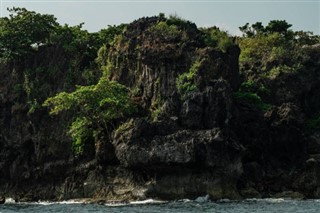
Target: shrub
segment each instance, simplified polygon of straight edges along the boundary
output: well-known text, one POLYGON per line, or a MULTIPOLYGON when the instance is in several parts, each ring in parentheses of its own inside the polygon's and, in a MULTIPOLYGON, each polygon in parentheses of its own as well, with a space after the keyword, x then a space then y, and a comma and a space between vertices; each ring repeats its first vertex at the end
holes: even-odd
POLYGON ((297 64, 292 65, 294 66, 281 65, 273 67, 267 74, 267 77, 272 78, 276 78, 279 74, 284 73, 294 73, 299 71, 302 67, 302 65, 301 65, 297 63, 297 64))
POLYGON ((180 31, 178 29, 176 25, 168 25, 166 22, 162 21, 158 23, 152 26, 151 26, 149 30, 153 33, 158 35, 164 38, 171 39, 173 39, 179 36, 180 35, 180 31))
POLYGON ((240 89, 243 91, 253 91, 256 87, 256 83, 252 80, 248 80, 246 81, 245 81, 241 84, 240 89))
POLYGON ((195 77, 197 76, 198 72, 199 69, 201 65, 201 61, 197 60, 190 68, 188 72, 183 73, 180 75, 178 77, 176 81, 176 86, 180 95, 184 98, 187 93, 195 91, 198 89, 195 83, 195 77))
POLYGON ((249 80, 245 81, 241 84, 240 89, 239 91, 244 92, 255 93, 257 92, 259 94, 263 93, 264 94, 270 94, 270 90, 262 83, 258 83, 253 80, 249 80))
POLYGON ((204 34, 204 41, 207 46, 215 47, 216 48, 224 52, 226 52, 228 49, 229 48, 235 45, 235 44, 233 41, 232 37, 229 36, 227 32, 223 31, 216 27, 211 27, 213 28, 208 28, 202 29, 202 31, 204 34))
POLYGON ((255 93, 245 92, 235 92, 234 95, 235 99, 241 100, 249 103, 254 105, 255 106, 259 109, 263 111, 266 111, 270 109, 271 105, 263 102, 260 96, 255 93))

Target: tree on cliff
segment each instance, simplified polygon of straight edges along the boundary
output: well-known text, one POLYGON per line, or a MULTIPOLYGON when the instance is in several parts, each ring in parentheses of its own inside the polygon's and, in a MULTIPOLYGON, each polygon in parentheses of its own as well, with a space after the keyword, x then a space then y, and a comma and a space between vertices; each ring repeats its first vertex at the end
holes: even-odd
POLYGON ((306 70, 305 63, 310 56, 305 51, 305 47, 320 42, 319 36, 314 36, 311 32, 297 31, 290 30, 291 25, 284 21, 274 20, 269 22, 267 26, 263 26, 261 22, 258 22, 250 26, 249 23, 239 28, 243 33, 243 37, 238 39, 238 43, 241 49, 240 59, 239 57, 241 75, 243 76, 244 81, 241 86, 238 97, 254 100, 258 103, 265 100, 267 102, 274 99, 272 96, 271 92, 274 88, 270 88, 270 81, 276 80, 281 76, 302 73, 306 70))
POLYGON ((8 9, 10 16, 0 18, 0 58, 2 62, 22 61, 37 51, 40 46, 53 45, 61 47, 70 57, 73 64, 77 64, 78 68, 82 69, 89 66, 94 61, 98 49, 104 44, 112 42, 115 36, 121 33, 126 25, 122 24, 118 26, 111 26, 96 33, 90 33, 82 28, 84 23, 74 26, 70 26, 66 24, 62 26, 57 22, 57 18, 55 16, 47 14, 42 14, 22 8, 13 7, 12 9, 8 9))
POLYGON ((35 47, 50 42, 50 36, 55 29, 58 25, 56 19, 53 15, 41 14, 37 13, 33 11, 29 11, 24 8, 14 8, 7 10, 11 13, 8 18, 4 17, 0 19, 0 55, 1 59, 9 60, 16 59, 30 52, 32 52, 35 47))
POLYGON ((83 29, 83 23, 75 26, 64 25, 60 25, 54 15, 42 14, 22 8, 16 8, 8 9, 10 15, 7 17, 0 18, 0 63, 13 66, 14 74, 17 73, 15 80, 12 83, 10 90, 18 100, 14 100, 20 102, 28 107, 28 114, 31 115, 36 110, 40 109, 40 105, 48 96, 56 93, 56 91, 73 91, 76 85, 89 85, 97 83, 101 75, 99 68, 101 65, 95 62, 99 48, 104 44, 111 43, 116 35, 121 33, 126 25, 112 26, 95 33, 91 33, 83 29))
POLYGON ((293 25, 287 23, 285 20, 271 20, 265 28, 262 23, 263 22, 256 22, 256 23, 251 25, 250 27, 249 23, 247 23, 243 26, 239 27, 240 31, 242 32, 245 37, 253 37, 258 35, 267 34, 280 33, 278 34, 286 35, 292 31, 288 29, 293 25))
POLYGON ((293 31, 289 28, 293 25, 287 23, 286 21, 272 20, 265 28, 260 22, 250 25, 248 23, 240 28, 244 35, 243 37, 239 39, 239 45, 241 49, 240 61, 241 71, 246 73, 250 73, 250 75, 258 75, 268 77, 274 77, 282 72, 294 72, 302 69, 301 60, 305 57, 302 51, 302 45, 312 45, 319 42, 319 36, 314 36, 311 32, 293 31))
POLYGON ((82 155, 84 151, 88 152, 91 151, 94 144, 95 137, 102 132, 108 130, 116 120, 124 117, 134 111, 134 107, 128 95, 128 89, 124 86, 114 81, 109 81, 106 77, 102 77, 96 85, 88 86, 81 86, 77 87, 76 91, 70 93, 62 92, 53 97, 47 99, 43 105, 51 107, 50 114, 58 114, 64 111, 69 111, 73 112, 73 121, 69 129, 69 133, 73 140, 73 148, 76 155, 82 155))

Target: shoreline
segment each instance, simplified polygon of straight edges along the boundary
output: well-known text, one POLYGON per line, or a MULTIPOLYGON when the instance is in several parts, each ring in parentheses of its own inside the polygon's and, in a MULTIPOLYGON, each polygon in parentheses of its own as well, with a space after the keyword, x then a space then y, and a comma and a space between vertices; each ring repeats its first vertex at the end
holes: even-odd
POLYGON ((111 201, 101 202, 101 200, 83 199, 74 199, 62 201, 47 201, 25 202, 16 202, 11 198, 6 198, 6 202, 2 205, 18 204, 25 205, 64 205, 70 205, 79 204, 90 205, 94 204, 103 205, 110 207, 142 205, 148 205, 172 203, 187 203, 191 202, 196 203, 215 203, 219 204, 228 203, 254 202, 258 202, 279 203, 289 201, 320 201, 319 199, 304 199, 284 198, 286 197, 280 198, 252 198, 237 200, 222 199, 214 201, 206 198, 205 196, 192 200, 188 199, 170 200, 165 200, 149 199, 137 201, 131 201, 115 200, 111 201))
POLYGON ((218 203, 241 202, 257 202, 261 201, 270 202, 275 202, 275 203, 287 201, 297 201, 320 200, 320 199, 311 199, 295 197, 282 197, 274 196, 262 198, 252 198, 234 199, 236 200, 230 199, 222 199, 214 200, 210 199, 209 195, 203 195, 205 196, 200 196, 194 199, 188 199, 188 198, 172 200, 154 199, 153 198, 130 200, 123 199, 115 200, 109 200, 101 198, 82 198, 63 200, 59 201, 51 200, 44 200, 24 201, 20 202, 11 197, 5 197, 4 203, 0 203, 3 205, 13 204, 48 205, 63 204, 67 205, 78 204, 83 204, 87 205, 94 204, 109 206, 123 206, 134 205, 157 204, 163 204, 173 202, 182 202, 186 203, 187 202, 204 203, 209 202, 218 203))

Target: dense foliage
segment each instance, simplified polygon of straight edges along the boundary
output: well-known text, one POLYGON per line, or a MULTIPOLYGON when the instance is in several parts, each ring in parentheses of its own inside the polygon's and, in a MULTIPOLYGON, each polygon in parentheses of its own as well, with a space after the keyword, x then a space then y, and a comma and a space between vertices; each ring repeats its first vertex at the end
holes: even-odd
MULTIPOLYGON (((126 49, 119 45, 127 25, 112 26, 95 33, 90 33, 83 29, 83 23, 76 26, 60 25, 54 16, 41 14, 21 8, 14 8, 9 10, 11 14, 7 17, 0 18, 0 63, 13 66, 12 76, 18 79, 12 85, 11 91, 18 97, 13 101, 26 104, 28 108, 29 116, 41 107, 41 103, 50 108, 50 114, 59 114, 64 111, 69 111, 73 119, 69 128, 69 132, 74 142, 74 152, 78 155, 93 147, 95 142, 101 133, 108 135, 116 122, 132 113, 135 109, 129 97, 129 89, 109 79, 112 66, 119 67, 119 64, 113 64, 109 59, 110 47, 126 49), (91 85, 89 86, 75 86, 77 85, 91 85)), ((195 24, 175 16, 165 18, 164 14, 160 14, 158 21, 153 25, 144 30, 160 44, 179 41, 179 46, 186 47, 192 34, 198 36, 199 47, 206 47, 227 53, 230 48, 239 45, 241 49, 240 62, 240 70, 243 81, 238 91, 234 91, 234 100, 250 103, 263 112, 269 109, 271 105, 266 97, 271 95, 265 80, 271 81, 283 74, 299 73, 305 69, 305 62, 309 56, 302 51, 304 46, 319 43, 319 36, 314 36, 311 32, 293 31, 289 28, 293 25, 281 20, 274 20, 264 27, 260 21, 250 26, 249 23, 239 28, 243 33, 243 37, 235 38, 216 27, 197 29, 195 24)), ((187 94, 198 90, 196 80, 203 62, 203 58, 194 58, 193 63, 176 78, 176 89, 183 99, 187 94)), ((319 116, 314 116, 308 124, 312 129, 319 128, 319 116)), ((126 47, 133 45, 135 41, 129 41, 126 47)), ((142 47, 137 46, 137 51, 141 51, 142 47)), ((167 45, 168 49, 174 45, 167 45)))
POLYGON ((91 33, 83 29, 83 23, 75 26, 60 25, 53 15, 42 14, 22 8, 8 9, 10 13, 9 17, 0 18, 0 64, 6 66, 10 66, 12 70, 10 82, 10 90, 16 109, 28 109, 28 116, 31 120, 34 112, 42 110, 41 103, 58 92, 60 93, 46 101, 45 106, 54 106, 50 112, 55 115, 63 111, 69 111, 73 119, 69 132, 74 140, 74 149, 77 154, 81 154, 84 150, 88 151, 94 146, 93 142, 97 134, 107 130, 114 120, 121 118, 132 110, 131 102, 128 97, 128 90, 123 86, 104 77, 99 80, 102 75, 100 70, 104 71, 108 68, 100 59, 106 57, 97 56, 98 51, 106 53, 114 38, 124 30, 127 25, 112 26, 95 33, 91 33), (91 86, 76 86, 77 85, 93 85, 91 86))
POLYGON ((51 36, 54 32, 58 25, 54 16, 44 14, 44 15, 31 11, 26 10, 25 8, 14 8, 9 10, 10 14, 9 18, 5 17, 0 19, 0 57, 2 62, 5 62, 20 58, 33 51, 39 46, 47 44, 51 42, 51 36))
POLYGON ((264 102, 274 99, 270 93, 272 81, 277 81, 279 76, 297 74, 301 73, 306 70, 305 62, 309 60, 310 55, 306 54, 304 50, 306 45, 313 45, 320 42, 319 36, 314 36, 311 32, 295 31, 289 29, 292 25, 282 20, 274 20, 264 27, 260 21, 250 26, 249 23, 239 28, 243 33, 243 37, 238 38, 238 42, 241 49, 240 60, 240 72, 244 81, 239 91, 236 95, 239 98, 246 99, 256 103, 262 109, 267 109, 268 104, 264 102))
POLYGON ((319 42, 319 36, 313 36, 311 32, 305 32, 299 31, 295 32, 289 29, 292 25, 287 23, 286 21, 272 20, 265 28, 260 21, 251 25, 251 28, 248 23, 239 29, 244 33, 243 37, 239 39, 239 43, 241 50, 240 60, 241 72, 251 75, 256 75, 273 78, 283 72, 292 72, 299 71, 302 67, 302 62, 305 56, 302 51, 302 45, 311 45, 319 42))
POLYGON ((235 45, 236 45, 233 40, 233 39, 227 32, 223 31, 216 27, 212 27, 208 28, 205 28, 201 29, 204 34, 204 41, 206 45, 207 46, 216 47, 216 48, 225 52, 231 47, 235 45))
POLYGON ((12 86, 11 90, 16 98, 16 102, 28 103, 29 113, 33 113, 48 96, 52 96, 57 91, 73 91, 76 84, 85 85, 96 84, 101 75, 100 68, 103 68, 101 64, 94 62, 97 56, 97 52, 102 45, 107 45, 111 43, 116 35, 122 33, 126 25, 111 26, 96 33, 90 33, 86 30, 82 29, 83 25, 82 23, 76 26, 60 25, 53 15, 42 14, 22 8, 8 9, 10 13, 9 17, 0 18, 0 63, 7 66, 9 65, 13 67, 12 78, 12 86))
POLYGON ((70 127, 69 132, 74 141, 73 147, 77 155, 81 155, 87 146, 93 145, 95 135, 100 131, 107 130, 112 123, 117 119, 122 118, 134 111, 134 108, 128 95, 128 89, 124 86, 117 83, 118 82, 110 81, 105 78, 101 78, 98 83, 98 84, 90 86, 81 86, 77 87, 76 91, 70 93, 62 92, 53 97, 49 98, 44 102, 44 106, 48 106, 52 107, 50 111, 51 114, 58 114, 63 111, 73 111, 74 115, 74 119, 70 127))
POLYGON ((198 74, 198 71, 201 64, 201 61, 198 60, 191 66, 188 72, 183 73, 180 75, 179 75, 177 79, 176 86, 182 98, 186 98, 184 97, 189 93, 197 90, 197 86, 195 83, 195 79, 198 74))

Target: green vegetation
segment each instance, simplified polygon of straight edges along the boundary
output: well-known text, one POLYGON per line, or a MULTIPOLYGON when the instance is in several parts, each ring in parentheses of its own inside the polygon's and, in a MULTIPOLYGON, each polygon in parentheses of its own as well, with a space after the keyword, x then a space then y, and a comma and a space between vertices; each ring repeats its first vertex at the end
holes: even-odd
POLYGON ((29 11, 23 8, 13 8, 8 10, 10 13, 9 18, 5 17, 0 18, 0 58, 2 63, 6 63, 21 60, 22 57, 24 57, 33 52, 41 45, 47 44, 51 42, 51 36, 58 24, 55 17, 51 15, 44 15, 31 11, 29 11))
POLYGON ((252 93, 257 92, 259 94, 270 94, 270 90, 264 85, 262 83, 258 83, 253 80, 248 80, 241 83, 240 87, 239 91, 243 92, 247 92, 252 93))
POLYGON ((166 22, 162 21, 155 25, 151 26, 149 30, 153 33, 157 35, 162 37, 163 38, 172 39, 176 38, 180 35, 180 31, 178 29, 176 25, 172 24, 173 25, 168 25, 166 22))
POLYGON ((130 120, 127 122, 125 122, 118 126, 118 127, 115 131, 115 135, 121 134, 124 130, 126 130, 132 126, 132 121, 134 120, 130 120))
POLYGON ((198 71, 201 65, 201 61, 197 60, 190 68, 188 72, 183 73, 179 75, 176 81, 176 86, 180 95, 184 99, 187 94, 189 93, 197 90, 197 87, 195 83, 195 79, 198 73, 198 71))
POLYGON ((251 80, 246 80, 248 81, 243 82, 240 87, 240 89, 244 91, 249 91, 247 92, 255 90, 256 85, 255 81, 251 80))
MULTIPOLYGON (((136 110, 129 97, 129 89, 119 83, 110 80, 115 71, 124 68, 128 71, 128 79, 132 73, 131 70, 142 70, 143 62, 141 55, 148 45, 152 44, 129 40, 126 36, 127 25, 110 26, 95 33, 90 33, 82 28, 83 24, 72 26, 59 24, 54 16, 41 14, 21 8, 14 8, 9 10, 10 16, 0 18, 0 63, 7 65, 12 69, 12 84, 9 89, 13 98, 13 110, 27 108, 29 118, 42 106, 50 107, 50 114, 60 114, 65 111, 69 112, 72 119, 68 132, 73 140, 73 148, 76 155, 80 156, 93 150, 95 143, 102 134, 110 136, 110 133, 120 121, 125 119, 136 110), (132 69, 130 64, 121 63, 137 59, 132 57, 139 51, 138 61, 132 69), (133 46, 133 53, 128 51, 133 46)), ((240 63, 242 78, 245 79, 238 91, 233 94, 236 100, 248 102, 264 112, 272 106, 266 102, 270 89, 266 85, 283 74, 295 74, 305 69, 303 63, 306 56, 302 50, 303 45, 311 45, 319 42, 319 36, 313 36, 310 32, 294 31, 290 30, 291 25, 284 21, 274 20, 264 27, 260 21, 250 26, 248 23, 240 28, 244 35, 236 41, 241 48, 240 63)), ((166 48, 174 53, 175 45, 190 54, 194 49, 206 50, 205 47, 211 47, 226 53, 236 45, 235 40, 227 33, 216 27, 197 29, 195 24, 175 16, 165 18, 164 14, 159 14, 159 18, 156 23, 143 32, 157 41, 153 48, 166 48), (159 46, 168 41, 170 45, 159 46)), ((199 73, 206 59, 199 56, 190 56, 194 62, 189 68, 176 77, 176 87, 182 99, 186 98, 189 93, 199 91, 199 73)), ((158 75, 156 95, 152 100, 151 107, 151 119, 156 120, 161 114, 162 101, 160 95, 160 79, 158 75)), ((132 79, 132 92, 134 96, 142 96, 144 90, 134 84, 132 79)), ((310 129, 314 129, 320 126, 320 120, 317 116, 309 122, 310 129)), ((118 131, 125 127, 120 126, 118 131)))
POLYGON ((162 111, 161 107, 159 106, 158 105, 156 109, 155 107, 155 109, 151 111, 151 119, 154 121, 158 120, 159 117, 162 111))
POLYGON ((215 47, 216 48, 224 52, 225 52, 231 47, 235 45, 235 44, 233 41, 233 39, 227 32, 223 31, 216 27, 213 27, 209 28, 205 28, 201 29, 204 34, 204 41, 207 46, 215 47))
POLYGON ((271 106, 271 104, 265 103, 261 97, 260 94, 265 95, 269 95, 270 92, 268 88, 266 88, 263 84, 259 83, 259 84, 256 82, 252 80, 248 80, 241 83, 239 90, 233 94, 235 99, 240 101, 244 101, 253 105, 257 108, 263 112, 265 112, 269 110, 271 106))
POLYGON ((274 67, 267 73, 267 77, 270 78, 275 78, 281 74, 282 73, 293 73, 298 72, 301 68, 302 70, 302 65, 297 63, 291 66, 291 67, 287 65, 281 65, 274 67))
POLYGON ((299 31, 295 32, 290 30, 291 24, 288 24, 286 21, 272 20, 265 28, 260 21, 251 25, 249 23, 239 28, 243 33, 243 37, 238 40, 239 45, 241 49, 240 64, 241 72, 247 75, 253 77, 256 75, 267 78, 273 78, 282 73, 289 73, 298 72, 303 69, 302 63, 305 57, 306 57, 302 50, 302 46, 315 44, 320 41, 318 36, 313 36, 312 33, 299 31))
POLYGON ((108 28, 100 30, 97 34, 98 34, 99 40, 103 42, 105 44, 111 44, 114 40, 114 38, 118 35, 120 35, 126 30, 127 24, 122 24, 118 25, 112 25, 114 26, 108 25, 108 28))
POLYGON ((259 97, 256 93, 244 92, 235 92, 234 95, 235 99, 241 100, 253 105, 259 109, 263 111, 266 111, 270 109, 271 105, 263 102, 260 96, 259 97))
POLYGON ((304 66, 305 62, 309 56, 304 53, 303 46, 315 44, 320 41, 318 36, 314 36, 309 32, 293 31, 289 28, 293 25, 281 20, 274 20, 264 27, 260 21, 250 26, 249 23, 239 28, 243 33, 243 37, 237 39, 241 52, 239 60, 240 64, 240 72, 245 80, 242 84, 236 96, 238 98, 247 100, 249 102, 255 103, 260 109, 264 110, 268 108, 268 104, 265 105, 262 98, 269 96, 269 100, 271 99, 270 89, 264 85, 264 82, 269 82, 278 79, 279 76, 284 75, 290 75, 302 73, 307 69, 304 66))
POLYGON ((285 20, 271 20, 266 27, 263 26, 261 22, 256 22, 256 23, 249 26, 249 23, 247 23, 243 26, 238 28, 243 32, 243 33, 245 37, 253 37, 261 35, 265 35, 270 34, 277 33, 284 36, 291 35, 292 35, 292 31, 289 30, 289 29, 292 25, 287 23, 285 20))
POLYGON ((59 25, 56 19, 53 15, 44 15, 33 11, 29 11, 24 8, 14 8, 8 9, 10 13, 9 17, 0 18, 0 63, 14 66, 15 81, 12 85, 11 91, 15 93, 16 102, 24 103, 29 107, 29 116, 38 109, 39 103, 43 102, 48 96, 52 96, 56 90, 69 91, 74 90, 75 85, 88 85, 97 83, 101 75, 100 68, 104 73, 110 68, 106 66, 106 54, 108 50, 106 46, 112 42, 115 36, 123 32, 126 25, 111 26, 96 33, 91 33, 82 29, 83 23, 75 26, 59 25), (101 46, 103 46, 96 62, 97 52, 101 46))
POLYGON ((41 103, 45 101, 44 106, 51 106, 51 114, 58 114, 63 111, 70 111, 74 118, 68 132, 74 140, 73 147, 76 154, 80 156, 83 152, 93 150, 95 137, 111 128, 114 122, 130 113, 134 108, 128 96, 128 89, 121 85, 106 78, 110 75, 111 65, 107 59, 109 48, 115 37, 125 31, 126 25, 111 26, 96 33, 91 33, 82 29, 83 23, 75 26, 60 25, 53 15, 44 15, 21 8, 9 9, 9 17, 0 18, 0 63, 13 65, 14 69, 15 80, 12 85, 12 90, 14 94, 16 106, 28 106, 28 114, 31 118, 34 113, 41 108, 41 103), (53 97, 48 98, 58 91, 74 91, 73 93, 62 92, 53 97), (91 86, 78 86, 75 91, 75 85, 93 85, 91 86))
MULTIPOLYGON (((72 111, 74 115, 74 119, 70 127, 69 132, 74 141, 74 150, 77 155, 81 155, 84 151, 83 147, 88 143, 88 140, 93 138, 97 131, 106 130, 118 119, 125 117, 134 111, 134 107, 128 95, 128 89, 116 82, 107 80, 106 78, 101 78, 97 85, 87 86, 79 86, 74 92, 70 93, 62 92, 53 97, 49 98, 44 102, 43 106, 47 106, 51 107, 50 114, 58 114, 63 111, 72 111)), ((94 141, 90 141, 91 144, 94 141)))
POLYGON ((179 27, 180 30, 184 30, 186 31, 193 28, 196 28, 196 25, 193 23, 180 17, 176 14, 172 14, 174 15, 169 15, 169 16, 166 21, 168 25, 174 25, 178 27, 179 27))

